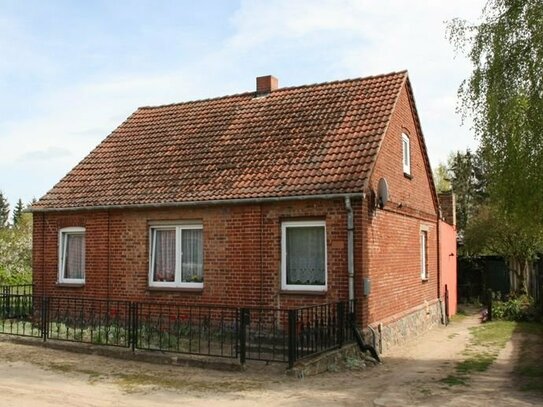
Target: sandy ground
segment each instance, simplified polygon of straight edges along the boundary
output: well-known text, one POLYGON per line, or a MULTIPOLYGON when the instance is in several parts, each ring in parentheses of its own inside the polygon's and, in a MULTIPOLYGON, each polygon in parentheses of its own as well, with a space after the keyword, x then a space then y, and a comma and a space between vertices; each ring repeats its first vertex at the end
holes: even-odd
POLYGON ((479 323, 475 315, 445 327, 437 328, 386 355, 382 365, 364 369, 352 368, 301 379, 285 376, 283 365, 251 364, 246 372, 221 372, 216 370, 157 365, 68 352, 0 340, 0 407, 53 406, 159 406, 172 405, 195 406, 390 406, 543 406, 543 400, 532 394, 517 392, 512 386, 511 373, 518 348, 515 336, 501 352, 498 359, 486 373, 473 375, 468 386, 447 386, 439 381, 453 372, 456 361, 462 360, 462 353, 469 339, 468 328, 479 323))

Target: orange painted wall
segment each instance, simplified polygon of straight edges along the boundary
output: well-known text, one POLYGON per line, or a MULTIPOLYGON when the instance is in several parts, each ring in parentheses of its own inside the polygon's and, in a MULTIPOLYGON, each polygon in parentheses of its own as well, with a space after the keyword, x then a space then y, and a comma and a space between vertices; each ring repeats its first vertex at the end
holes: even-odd
POLYGON ((457 270, 456 231, 455 227, 445 222, 439 221, 439 228, 440 252, 441 284, 440 292, 443 299, 445 291, 445 286, 446 284, 449 292, 449 315, 451 316, 456 314, 457 308, 457 270))

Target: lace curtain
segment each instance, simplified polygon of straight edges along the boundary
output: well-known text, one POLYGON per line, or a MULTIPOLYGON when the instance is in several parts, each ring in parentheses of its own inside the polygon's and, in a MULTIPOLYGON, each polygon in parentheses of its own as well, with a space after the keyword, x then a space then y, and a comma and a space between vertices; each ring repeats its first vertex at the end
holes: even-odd
MULTIPOLYGON (((176 264, 176 243, 176 229, 154 229, 154 270, 153 281, 160 282, 175 282, 176 264)), ((181 229, 181 282, 203 282, 203 254, 202 229, 181 229)))
POLYGON ((325 238, 324 227, 316 227, 290 227, 286 229, 286 241, 287 257, 286 261, 287 271, 287 284, 308 285, 325 285, 325 238))
POLYGON ((85 259, 85 234, 64 234, 64 241, 65 246, 64 251, 65 255, 64 262, 64 278, 69 279, 84 279, 85 259))
POLYGON ((182 282, 203 282, 203 254, 202 229, 184 229, 182 232, 182 282))
POLYGON ((154 270, 153 281, 162 282, 175 282, 175 252, 176 230, 164 230, 156 229, 154 232, 154 270))

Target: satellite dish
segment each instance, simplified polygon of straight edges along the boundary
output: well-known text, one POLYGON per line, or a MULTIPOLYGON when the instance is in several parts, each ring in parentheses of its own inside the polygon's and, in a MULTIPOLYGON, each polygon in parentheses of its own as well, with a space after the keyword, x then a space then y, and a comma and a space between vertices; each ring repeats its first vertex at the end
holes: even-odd
POLYGON ((388 184, 385 178, 380 178, 378 182, 377 195, 377 200, 378 206, 382 209, 387 203, 389 199, 389 193, 388 184))

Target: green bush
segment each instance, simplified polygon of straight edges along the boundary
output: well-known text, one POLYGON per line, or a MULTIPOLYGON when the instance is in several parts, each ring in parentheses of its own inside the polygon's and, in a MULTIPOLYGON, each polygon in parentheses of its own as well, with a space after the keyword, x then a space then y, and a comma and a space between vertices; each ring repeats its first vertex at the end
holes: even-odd
POLYGON ((538 311, 535 303, 532 297, 524 294, 523 295, 515 296, 506 301, 494 301, 492 304, 492 314, 493 318, 498 319, 512 321, 535 321, 538 317, 538 311))
POLYGON ((11 273, 0 267, 0 285, 9 285, 32 284, 32 274, 31 270, 24 270, 17 273, 11 273))
POLYGON ((0 228, 0 285, 26 284, 31 282, 32 278, 32 219, 31 214, 25 213, 19 222, 16 226, 0 228))

